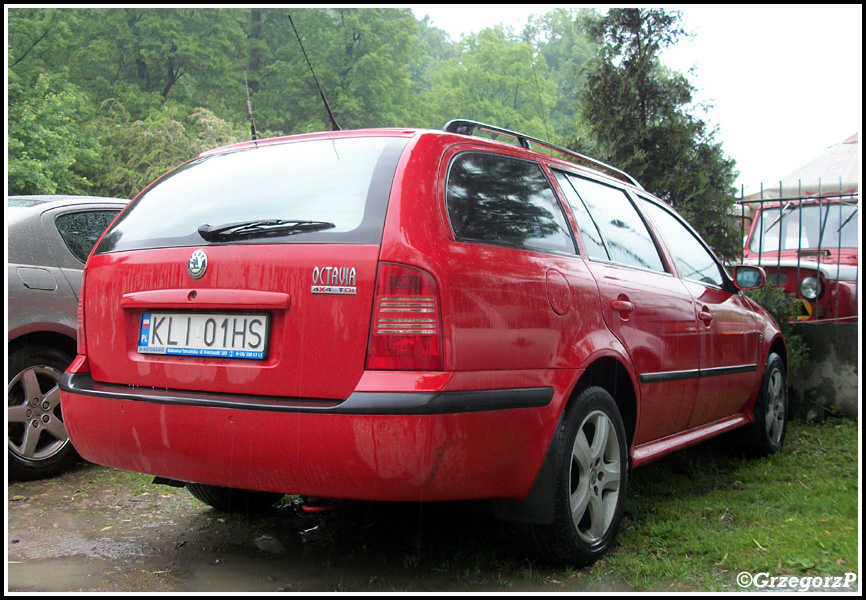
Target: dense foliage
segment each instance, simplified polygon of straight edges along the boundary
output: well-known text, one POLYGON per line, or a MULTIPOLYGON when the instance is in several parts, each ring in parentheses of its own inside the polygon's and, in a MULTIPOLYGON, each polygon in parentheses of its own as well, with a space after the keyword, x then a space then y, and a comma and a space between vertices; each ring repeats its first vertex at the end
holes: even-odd
POLYGON ((659 53, 686 34, 680 26, 680 15, 656 9, 610 9, 607 15, 590 20, 589 31, 598 48, 598 54, 591 62, 579 106, 594 153, 633 175, 647 189, 668 202, 693 224, 719 255, 729 258, 737 257, 741 250, 741 241, 728 217, 733 207, 735 174, 733 162, 722 155, 721 144, 714 141, 715 132, 690 111, 694 89, 682 74, 668 70, 660 61, 659 53))
POLYGON ((788 356, 788 373, 798 373, 806 363, 809 357, 809 349, 802 337, 794 332, 794 324, 797 320, 802 304, 797 298, 780 286, 768 284, 764 287, 746 292, 748 296, 767 310, 777 323, 786 340, 788 356))
MULTIPOLYGON (((613 11, 604 19, 592 11, 560 8, 532 18, 521 33, 497 26, 457 41, 404 8, 291 8, 291 18, 341 128, 383 126, 440 128, 453 117, 485 121, 564 145, 575 139, 616 166, 632 172, 647 188, 676 205, 718 248, 716 232, 725 228, 722 197, 732 181, 731 167, 703 122, 678 108, 690 99, 691 87, 682 75, 665 71, 657 62, 657 49, 676 40, 675 18, 660 11, 613 11), (637 14, 644 30, 631 32, 626 18, 637 14), (653 42, 638 53, 635 48, 643 39, 653 42)), ((285 8, 24 8, 8 8, 8 189, 10 194, 61 193, 130 197, 159 175, 202 150, 250 138, 249 95, 258 137, 331 129, 331 124, 285 8)))

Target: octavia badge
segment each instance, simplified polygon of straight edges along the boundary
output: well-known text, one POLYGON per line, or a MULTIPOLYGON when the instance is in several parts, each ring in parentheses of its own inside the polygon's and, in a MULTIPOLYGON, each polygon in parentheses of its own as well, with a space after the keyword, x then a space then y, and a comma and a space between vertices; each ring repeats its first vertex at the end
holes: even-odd
POLYGON ((197 279, 203 276, 207 268, 207 256, 203 250, 196 250, 189 259, 188 266, 188 271, 191 277, 197 279))

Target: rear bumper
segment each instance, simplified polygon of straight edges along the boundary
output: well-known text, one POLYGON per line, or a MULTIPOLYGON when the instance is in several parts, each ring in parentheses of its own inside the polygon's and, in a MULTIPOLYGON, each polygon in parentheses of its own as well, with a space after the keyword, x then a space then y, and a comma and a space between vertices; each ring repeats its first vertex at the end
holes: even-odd
POLYGON ((94 383, 88 373, 66 373, 61 382, 61 400, 68 433, 80 455, 92 462, 179 480, 246 489, 361 500, 426 501, 489 498, 520 499, 528 493, 547 451, 558 416, 554 387, 439 392, 356 392, 344 401, 337 401, 210 394, 94 383))

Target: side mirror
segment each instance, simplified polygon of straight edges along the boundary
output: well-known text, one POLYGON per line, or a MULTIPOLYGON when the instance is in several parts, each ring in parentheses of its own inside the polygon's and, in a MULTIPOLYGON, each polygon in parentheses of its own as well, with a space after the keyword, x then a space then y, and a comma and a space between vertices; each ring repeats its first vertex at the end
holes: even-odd
POLYGON ((745 290, 757 289, 763 287, 766 281, 766 275, 763 268, 754 266, 738 265, 734 267, 734 279, 735 285, 738 289, 745 290))

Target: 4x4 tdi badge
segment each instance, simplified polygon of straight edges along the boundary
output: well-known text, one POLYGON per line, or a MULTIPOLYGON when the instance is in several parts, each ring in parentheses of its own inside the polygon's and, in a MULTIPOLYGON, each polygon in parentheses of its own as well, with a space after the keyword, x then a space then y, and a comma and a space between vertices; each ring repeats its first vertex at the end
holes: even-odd
POLYGON ((203 276, 207 268, 207 257, 204 251, 200 250, 196 250, 191 256, 188 263, 188 271, 191 277, 197 279, 203 276))
POLYGON ((317 266, 313 268, 311 294, 325 294, 354 295, 357 293, 356 282, 356 271, 354 267, 347 268, 333 267, 323 267, 321 268, 317 266))

